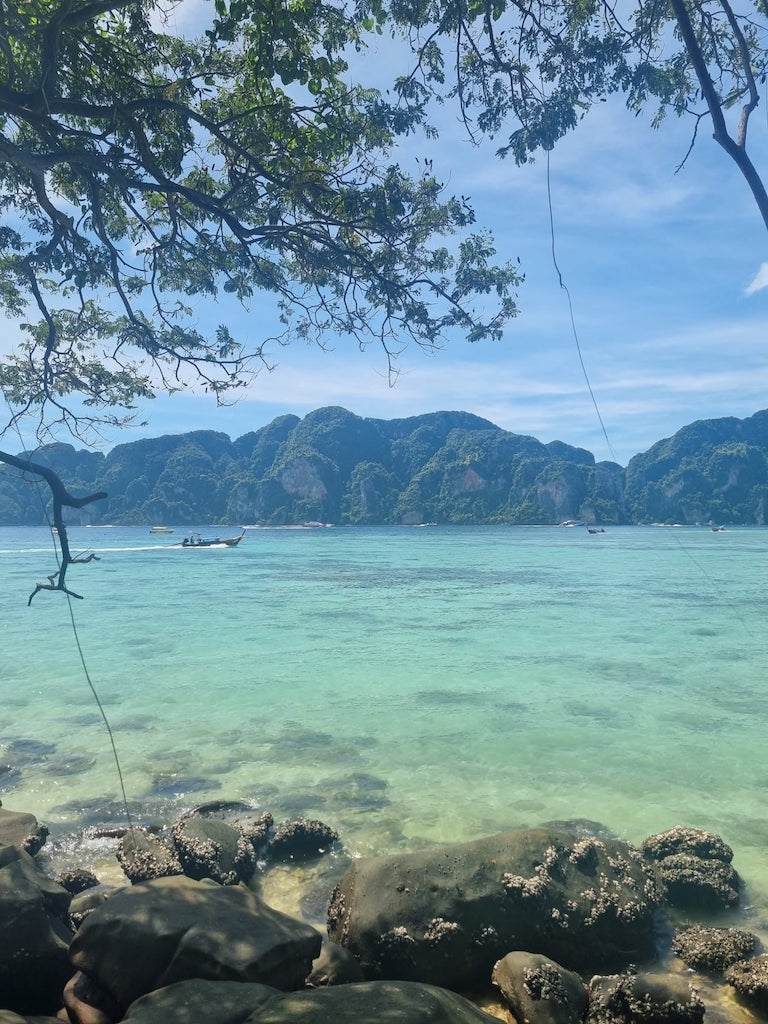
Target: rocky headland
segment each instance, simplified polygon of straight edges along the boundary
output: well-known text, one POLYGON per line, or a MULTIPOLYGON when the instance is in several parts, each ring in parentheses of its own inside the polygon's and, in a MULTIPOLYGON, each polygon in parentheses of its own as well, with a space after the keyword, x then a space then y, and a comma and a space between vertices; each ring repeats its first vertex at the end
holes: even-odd
MULTIPOLYGON (((694 422, 631 459, 626 468, 559 440, 545 444, 530 436, 514 434, 468 412, 438 412, 389 421, 357 416, 344 409, 330 406, 299 417, 288 414, 234 440, 217 431, 203 430, 124 443, 105 454, 51 443, 26 456, 55 471, 73 494, 106 493, 107 497, 66 513, 72 525, 242 523, 275 526, 314 524, 358 525, 473 524, 557 524, 571 519, 593 524, 662 523, 764 525, 768 520, 768 409, 742 420, 730 418, 694 422)), ((46 525, 37 492, 23 476, 0 465, 0 526, 46 525)))

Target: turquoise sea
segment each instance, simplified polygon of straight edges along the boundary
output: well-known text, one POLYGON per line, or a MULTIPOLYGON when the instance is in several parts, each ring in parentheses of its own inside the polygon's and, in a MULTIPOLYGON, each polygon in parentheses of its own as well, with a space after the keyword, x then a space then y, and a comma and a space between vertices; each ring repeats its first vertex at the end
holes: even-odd
MULTIPOLYGON (((140 821, 169 821, 181 811, 210 799, 243 799, 272 812, 277 820, 304 814, 334 825, 353 855, 465 840, 513 827, 561 819, 590 818, 632 843, 679 823, 716 831, 731 845, 748 889, 737 920, 757 931, 768 921, 768 714, 766 602, 768 591, 768 530, 631 527, 590 536, 584 528, 435 527, 396 528, 250 529, 238 549, 181 550, 182 529, 163 537, 140 528, 72 528, 72 549, 95 552, 100 560, 70 569, 69 584, 85 598, 72 604, 81 650, 114 732, 132 814, 140 821)), ((7 808, 30 811, 49 825, 58 854, 119 874, 112 851, 82 829, 125 821, 109 738, 87 684, 63 594, 40 592, 28 607, 29 594, 56 566, 51 535, 44 529, 0 529, 0 613, 1 668, 0 797, 7 808)))

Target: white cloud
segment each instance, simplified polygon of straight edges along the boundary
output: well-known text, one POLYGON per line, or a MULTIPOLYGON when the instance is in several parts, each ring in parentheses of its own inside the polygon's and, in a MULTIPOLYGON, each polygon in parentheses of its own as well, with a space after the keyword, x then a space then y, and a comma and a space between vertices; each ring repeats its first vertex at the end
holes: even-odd
POLYGON ((745 288, 744 293, 747 296, 751 296, 758 292, 768 287, 768 262, 763 262, 757 272, 750 284, 745 288))

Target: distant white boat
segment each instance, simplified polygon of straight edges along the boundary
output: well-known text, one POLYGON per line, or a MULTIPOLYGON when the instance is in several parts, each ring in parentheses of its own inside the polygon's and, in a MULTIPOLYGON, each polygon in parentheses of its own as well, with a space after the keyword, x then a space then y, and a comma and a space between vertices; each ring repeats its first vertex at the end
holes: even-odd
POLYGON ((565 520, 558 525, 561 527, 581 527, 586 525, 585 521, 579 520, 565 520))
POLYGON ((170 534, 174 532, 173 529, 166 526, 152 526, 149 532, 152 534, 170 534))

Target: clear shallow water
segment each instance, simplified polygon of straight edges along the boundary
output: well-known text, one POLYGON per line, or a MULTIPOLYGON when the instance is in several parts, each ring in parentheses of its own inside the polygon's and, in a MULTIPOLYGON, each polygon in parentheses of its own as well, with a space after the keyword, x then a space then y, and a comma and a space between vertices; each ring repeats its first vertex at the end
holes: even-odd
MULTIPOLYGON (((132 811, 141 819, 170 821, 181 810, 210 799, 247 799, 283 818, 304 813, 338 827, 347 848, 363 854, 466 839, 516 826, 583 816, 633 842, 682 822, 718 832, 735 850, 734 864, 748 882, 753 930, 768 918, 768 791, 765 602, 768 585, 768 529, 615 528, 595 537, 578 528, 428 528, 418 529, 249 530, 239 549, 186 551, 173 547, 184 535, 150 536, 147 529, 73 528, 72 548, 94 550, 101 561, 70 568, 69 584, 86 598, 72 603, 85 659, 114 731, 132 811)), ((59 835, 124 820, 108 736, 83 675, 64 596, 42 592, 26 607, 33 585, 56 567, 49 536, 44 530, 0 529, 0 766, 0 795, 6 807, 33 812, 59 835)), ((80 845, 77 855, 98 861, 105 851, 80 845)))

